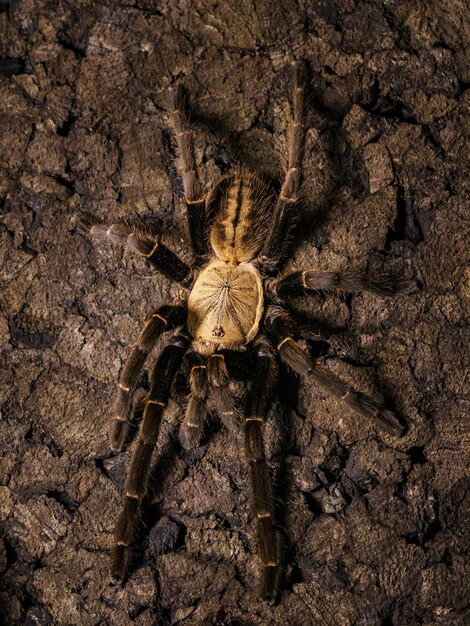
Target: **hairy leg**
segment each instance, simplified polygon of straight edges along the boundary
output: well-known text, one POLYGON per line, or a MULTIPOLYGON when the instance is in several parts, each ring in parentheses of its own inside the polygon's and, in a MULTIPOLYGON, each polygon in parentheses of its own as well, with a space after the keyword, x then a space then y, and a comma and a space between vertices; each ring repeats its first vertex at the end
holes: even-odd
POLYGON ((83 232, 99 239, 109 239, 114 243, 126 246, 145 257, 151 263, 165 276, 171 280, 186 285, 190 279, 192 274, 189 266, 180 260, 178 256, 167 247, 160 243, 160 238, 154 234, 134 225, 123 223, 106 224, 91 216, 81 216, 78 221, 78 227, 83 232))
POLYGON ((253 511, 257 518, 258 539, 260 554, 263 565, 261 594, 263 598, 271 603, 275 601, 280 581, 281 541, 280 532, 276 529, 273 514, 272 482, 265 457, 264 426, 277 379, 277 368, 274 352, 267 340, 260 340, 255 346, 255 360, 252 386, 247 398, 244 412, 243 423, 246 456, 249 467, 253 501, 252 505, 253 511))
POLYGON ((268 312, 266 320, 266 327, 275 344, 282 360, 296 372, 302 376, 310 375, 323 387, 333 395, 341 399, 352 408, 362 415, 375 421, 379 427, 388 433, 397 436, 403 435, 406 429, 396 414, 390 410, 383 407, 367 395, 357 391, 341 380, 326 367, 317 363, 294 339, 299 335, 295 322, 287 312, 273 306, 268 312))
POLYGON ((113 450, 121 450, 127 439, 130 423, 129 419, 133 394, 147 356, 163 332, 176 328, 185 322, 187 315, 187 307, 166 305, 159 308, 149 316, 144 327, 138 337, 136 343, 129 356, 120 377, 115 406, 115 425, 112 440, 113 450))
POLYGON ((413 293, 418 288, 415 281, 402 278, 395 279, 387 276, 381 276, 365 279, 355 273, 326 271, 304 270, 289 274, 272 282, 270 288, 274 297, 283 298, 289 296, 319 291, 344 291, 348 292, 369 291, 383 295, 393 295, 413 293))
POLYGON ((129 565, 130 555, 130 546, 134 537, 140 513, 141 503, 146 493, 151 464, 152 453, 158 436, 161 420, 169 399, 172 380, 181 364, 185 352, 190 341, 186 335, 177 335, 163 351, 155 366, 151 379, 151 385, 149 394, 145 404, 143 419, 140 425, 136 444, 133 450, 125 490, 125 497, 124 506, 118 520, 115 532, 115 544, 111 570, 113 578, 118 580, 124 578, 129 565))
POLYGON ((293 211, 299 200, 299 196, 305 131, 304 118, 306 74, 306 68, 304 63, 296 63, 295 68, 295 85, 293 101, 294 115, 288 131, 288 167, 278 200, 275 208, 272 227, 260 255, 261 265, 266 272, 271 273, 275 271, 284 254, 290 228, 294 217, 293 211))
POLYGON ((178 163, 179 171, 183 184, 185 201, 188 218, 188 224, 191 246, 197 263, 202 262, 208 253, 208 245, 206 227, 206 206, 201 184, 197 172, 194 150, 194 143, 192 134, 185 111, 185 91, 180 84, 172 93, 172 122, 175 134, 179 157, 178 163))

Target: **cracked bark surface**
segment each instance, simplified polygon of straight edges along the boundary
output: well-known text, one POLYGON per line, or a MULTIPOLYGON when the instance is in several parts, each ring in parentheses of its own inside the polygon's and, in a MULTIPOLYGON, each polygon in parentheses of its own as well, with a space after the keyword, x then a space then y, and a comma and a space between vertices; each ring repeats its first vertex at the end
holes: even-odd
POLYGON ((470 14, 464 3, 449 0, 408 2, 328 1, 240 2, 115 2, 18 0, 0 16, 0 58, 21 58, 32 73, 0 78, 0 188, 1 370, 0 602, 4 624, 267 625, 440 624, 468 624, 468 397, 468 226, 469 49, 470 14), (74 231, 73 216, 83 210, 105 220, 153 215, 163 225, 168 240, 186 260, 184 219, 172 162, 166 103, 169 86, 183 79, 200 129, 198 151, 207 180, 240 163, 279 178, 290 106, 290 62, 306 58, 312 70, 302 217, 304 239, 292 260, 299 266, 335 270, 351 264, 365 273, 370 267, 419 279, 421 292, 402 298, 381 298, 373 294, 292 301, 304 319, 332 329, 325 352, 330 368, 359 389, 382 398, 409 419, 409 432, 399 440, 381 433, 308 381, 290 385, 273 412, 285 423, 283 449, 278 451, 280 516, 287 538, 283 592, 276 607, 265 606, 256 595, 258 561, 242 449, 226 430, 213 426, 202 447, 185 453, 177 440, 178 407, 172 405, 157 448, 155 475, 130 576, 123 587, 108 582, 108 554, 120 505, 128 452, 111 456, 109 442, 115 384, 124 359, 147 314, 178 291, 132 255, 109 245, 94 246, 74 231))

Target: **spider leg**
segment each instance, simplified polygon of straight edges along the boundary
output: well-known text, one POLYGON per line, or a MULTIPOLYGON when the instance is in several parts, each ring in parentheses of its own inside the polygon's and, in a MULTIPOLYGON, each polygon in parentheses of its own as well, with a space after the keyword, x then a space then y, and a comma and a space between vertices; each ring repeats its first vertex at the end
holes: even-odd
POLYGON ((111 569, 113 578, 118 580, 124 577, 128 567, 130 556, 130 545, 134 537, 141 506, 142 500, 146 493, 151 464, 152 453, 158 436, 161 420, 169 399, 172 380, 181 364, 185 352, 191 340, 185 335, 176 335, 162 352, 156 364, 152 374, 150 391, 145 404, 143 419, 140 425, 138 437, 133 451, 125 489, 125 501, 115 529, 115 544, 111 569))
POLYGON ((190 393, 184 419, 181 425, 179 435, 182 446, 186 449, 190 449, 199 447, 203 432, 203 428, 207 418, 207 409, 206 405, 207 399, 208 389, 207 368, 203 358, 195 352, 191 352, 186 355, 186 360, 191 367, 189 376, 190 380, 190 393))
POLYGON ((305 132, 304 117, 306 70, 304 63, 297 63, 295 67, 295 86, 293 102, 294 115, 288 130, 288 167, 277 203, 274 212, 274 217, 272 227, 260 255, 260 262, 264 270, 270 273, 274 272, 282 259, 290 226, 291 226, 293 209, 298 202, 299 196, 305 132))
POLYGON ((190 279, 191 273, 190 267, 185 263, 172 251, 160 242, 160 237, 141 228, 125 223, 106 224, 91 216, 81 216, 78 220, 78 227, 83 232, 97 238, 108 238, 114 243, 126 246, 144 256, 151 263, 165 276, 171 280, 185 285, 190 279))
POLYGON ((267 340, 260 340, 255 346, 255 357, 254 374, 251 389, 247 397, 244 413, 243 425, 245 442, 245 452, 249 467, 253 501, 252 505, 253 511, 257 518, 259 551, 263 565, 262 580, 262 597, 270 603, 274 603, 280 582, 281 540, 280 534, 275 526, 273 515, 272 483, 265 457, 265 447, 263 433, 267 412, 271 403, 277 376, 277 368, 274 351, 267 340))
POLYGON ((165 305, 160 307, 149 316, 144 327, 140 333, 121 373, 115 405, 115 425, 112 440, 112 446, 114 450, 121 450, 127 439, 130 423, 129 418, 134 390, 146 359, 149 353, 163 332, 184 324, 187 316, 187 307, 176 305, 165 305))
POLYGON ((403 278, 394 278, 383 276, 365 279, 355 273, 326 271, 304 270, 294 272, 273 281, 270 286, 271 292, 274 297, 281 298, 288 296, 298 295, 316 291, 346 291, 350 292, 369 291, 383 295, 393 295, 413 293, 417 288, 416 281, 403 278))
POLYGON ((349 385, 341 380, 326 367, 317 363, 300 345, 294 338, 299 333, 293 318, 285 311, 278 308, 270 307, 266 319, 266 325, 268 332, 275 342, 281 359, 296 372, 301 375, 310 375, 323 387, 333 395, 341 399, 357 412, 375 421, 379 427, 388 433, 398 437, 403 435, 406 429, 396 414, 390 410, 383 407, 366 394, 356 391, 349 385))
POLYGON ((204 261, 208 251, 208 245, 206 227, 206 206, 201 184, 197 172, 192 132, 189 125, 185 109, 185 92, 182 84, 172 91, 172 120, 179 157, 178 164, 184 190, 184 196, 188 219, 188 226, 191 246, 197 263, 204 261))

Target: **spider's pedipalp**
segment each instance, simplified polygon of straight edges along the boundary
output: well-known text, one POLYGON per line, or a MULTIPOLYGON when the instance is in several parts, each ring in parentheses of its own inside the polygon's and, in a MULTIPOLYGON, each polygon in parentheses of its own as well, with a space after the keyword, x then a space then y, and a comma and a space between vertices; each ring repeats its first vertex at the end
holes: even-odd
POLYGON ((220 351, 210 356, 207 361, 207 366, 208 380, 211 391, 211 399, 219 416, 223 423, 232 433, 239 434, 240 430, 240 412, 236 403, 233 392, 228 386, 229 380, 229 372, 227 362, 233 357, 234 351, 220 351))
POLYGON ((202 356, 195 352, 188 352, 185 360, 190 369, 189 378, 190 379, 191 393, 198 398, 205 398, 208 390, 207 369, 206 363, 202 356))
POLYGON ((224 386, 212 387, 212 401, 217 412, 222 422, 230 432, 237 436, 240 434, 240 430, 241 416, 238 404, 231 389, 230 389, 228 385, 224 386))
POLYGON ((188 352, 185 360, 190 369, 189 380, 190 378, 190 392, 185 411, 185 415, 179 431, 180 442, 185 449, 192 449, 199 446, 203 434, 203 430, 208 414, 206 403, 209 388, 208 381, 207 366, 202 357, 195 352, 188 352))
POLYGON ((207 420, 206 398, 201 398, 191 395, 187 404, 184 419, 181 425, 179 433, 179 437, 181 444, 186 450, 190 450, 196 448, 200 445, 203 434, 204 426, 207 420))
POLYGON ((220 353, 215 353, 214 355, 210 356, 207 362, 207 369, 209 381, 212 386, 219 387, 223 387, 227 385, 228 381, 228 373, 224 354, 220 353))
POLYGON ((134 537, 142 500, 146 493, 151 464, 152 453, 158 436, 161 420, 170 396, 171 385, 174 377, 181 364, 185 352, 191 340, 185 335, 177 335, 162 352, 154 368, 151 378, 151 386, 145 405, 143 417, 139 430, 137 441, 133 451, 125 489, 125 502, 115 530, 115 544, 112 563, 112 576, 116 579, 121 579, 125 576, 130 556, 130 545, 134 537))

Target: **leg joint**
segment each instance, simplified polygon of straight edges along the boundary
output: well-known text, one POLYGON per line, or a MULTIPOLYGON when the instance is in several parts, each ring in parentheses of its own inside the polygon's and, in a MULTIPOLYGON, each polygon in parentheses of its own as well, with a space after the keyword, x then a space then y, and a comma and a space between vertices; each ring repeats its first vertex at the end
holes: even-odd
POLYGON ((286 337, 278 344, 276 349, 279 350, 281 349, 284 344, 288 341, 294 341, 292 337, 291 336, 287 336, 289 337, 286 337))
POLYGON ((138 494, 128 491, 125 492, 126 497, 134 500, 140 500, 140 496, 138 494))
POLYGON ((165 403, 157 400, 151 399, 147 399, 145 404, 152 404, 159 405, 163 407, 167 406, 166 405, 165 403))
POLYGON ((204 204, 205 201, 204 198, 196 199, 190 199, 185 196, 185 201, 187 205, 191 205, 204 204))
POLYGON ((154 246, 151 251, 147 254, 143 255, 146 256, 148 258, 150 258, 155 252, 159 246, 159 242, 156 242, 154 246))
POLYGON ((149 317, 153 318, 157 318, 161 320, 167 327, 168 324, 168 320, 163 317, 163 316, 158 313, 154 313, 149 317))

